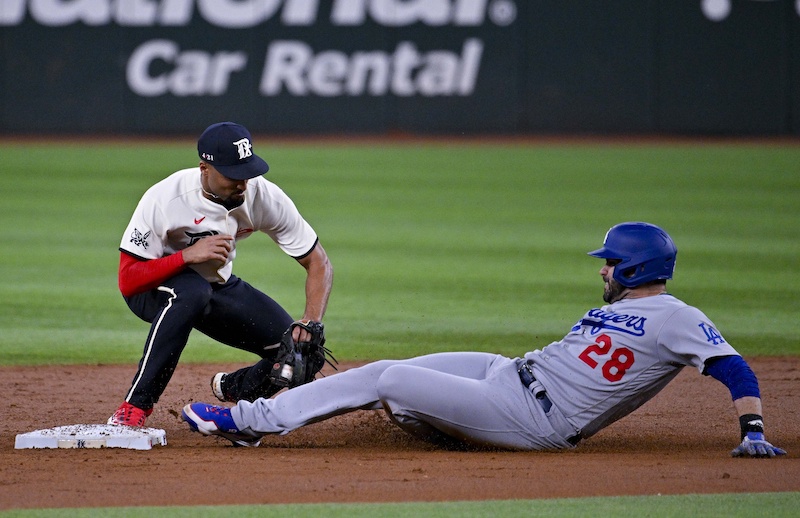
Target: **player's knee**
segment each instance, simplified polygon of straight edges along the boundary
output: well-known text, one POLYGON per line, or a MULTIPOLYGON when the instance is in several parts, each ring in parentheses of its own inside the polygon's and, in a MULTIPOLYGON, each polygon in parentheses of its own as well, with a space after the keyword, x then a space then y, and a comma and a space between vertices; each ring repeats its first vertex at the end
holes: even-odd
POLYGON ((379 378, 376 388, 381 403, 390 420, 401 429, 414 436, 424 440, 436 442, 436 438, 444 435, 432 425, 427 422, 414 408, 416 408, 415 400, 423 396, 422 391, 427 390, 413 385, 415 367, 404 365, 392 365, 385 370, 379 378))
POLYGON ((401 376, 402 366, 394 365, 383 370, 377 381, 376 388, 379 398, 383 399, 383 396, 390 395, 394 392, 394 390, 401 382, 401 376))
POLYGON ((414 368, 406 365, 391 365, 382 372, 377 380, 376 387, 377 394, 379 399, 383 405, 391 414, 400 411, 405 405, 404 403, 409 395, 410 381, 413 377, 410 372, 414 368))

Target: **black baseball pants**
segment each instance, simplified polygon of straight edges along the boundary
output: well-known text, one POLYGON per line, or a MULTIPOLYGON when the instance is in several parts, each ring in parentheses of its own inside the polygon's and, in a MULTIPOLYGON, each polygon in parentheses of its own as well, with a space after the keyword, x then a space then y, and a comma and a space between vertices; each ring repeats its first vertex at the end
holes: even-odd
POLYGON ((269 397, 279 389, 270 386, 268 377, 279 342, 294 319, 275 301, 236 276, 231 276, 225 284, 211 284, 192 269, 187 269, 150 291, 124 299, 133 313, 151 325, 137 371, 125 400, 142 409, 151 409, 161 396, 174 372, 192 329, 196 329, 221 343, 251 352, 262 358, 258 363, 229 374, 226 378, 225 393, 236 399, 246 399, 252 401, 259 397, 269 397))

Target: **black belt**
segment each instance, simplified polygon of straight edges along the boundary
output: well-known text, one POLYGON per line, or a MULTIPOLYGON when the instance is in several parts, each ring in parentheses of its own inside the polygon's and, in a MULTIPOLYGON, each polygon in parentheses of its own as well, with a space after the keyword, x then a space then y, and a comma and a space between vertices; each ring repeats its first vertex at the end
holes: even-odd
MULTIPOLYGON (((536 381, 531 368, 529 364, 523 363, 518 370, 520 380, 525 387, 530 390, 530 386, 536 381)), ((541 406, 545 413, 549 412, 553 405, 552 402, 547 395, 546 391, 542 390, 534 394, 534 397, 541 406)), ((577 444, 582 438, 580 432, 573 436, 566 438, 566 441, 573 446, 577 444)))

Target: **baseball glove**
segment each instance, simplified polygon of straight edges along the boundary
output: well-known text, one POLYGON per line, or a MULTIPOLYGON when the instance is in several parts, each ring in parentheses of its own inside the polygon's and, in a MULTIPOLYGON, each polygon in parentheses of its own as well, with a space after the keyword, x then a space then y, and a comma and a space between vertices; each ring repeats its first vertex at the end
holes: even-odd
POLYGON ((294 321, 283 335, 270 375, 272 386, 293 388, 313 381, 316 376, 326 363, 336 370, 337 361, 325 346, 324 326, 321 322, 313 321, 294 321), (294 328, 299 326, 306 330, 312 337, 311 341, 295 343, 292 336, 294 328))

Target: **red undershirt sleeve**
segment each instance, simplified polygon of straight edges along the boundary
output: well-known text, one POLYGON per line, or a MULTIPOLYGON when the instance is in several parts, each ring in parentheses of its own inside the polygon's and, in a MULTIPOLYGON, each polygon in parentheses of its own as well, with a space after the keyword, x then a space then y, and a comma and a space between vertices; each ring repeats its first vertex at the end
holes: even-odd
POLYGON ((120 259, 118 277, 118 285, 123 296, 128 297, 148 291, 155 288, 164 281, 182 271, 186 265, 183 259, 182 251, 158 259, 148 260, 139 259, 124 252, 120 252, 120 259))

